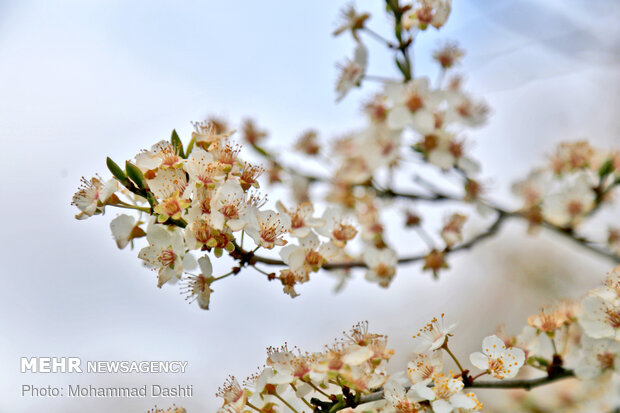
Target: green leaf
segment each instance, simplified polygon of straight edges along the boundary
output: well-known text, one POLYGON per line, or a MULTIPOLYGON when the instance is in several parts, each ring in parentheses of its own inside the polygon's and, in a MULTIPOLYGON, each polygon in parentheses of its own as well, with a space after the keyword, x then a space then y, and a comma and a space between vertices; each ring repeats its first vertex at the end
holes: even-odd
POLYGON ((397 58, 396 57, 395 62, 398 68, 405 78, 407 78, 408 74, 407 70, 404 63, 402 62, 397 58))
POLYGON ((180 157, 185 158, 186 158, 185 154, 184 153, 182 141, 180 139, 175 129, 173 129, 171 136, 171 142, 173 146, 177 152, 180 157))
POLYGON ((608 159, 599 169, 598 173, 599 177, 603 178, 610 174, 610 173, 614 172, 614 168, 613 159, 608 159))
POLYGON ((128 187, 132 185, 128 178, 124 171, 108 156, 106 159, 106 164, 108 168, 112 174, 123 186, 128 187))
POLYGON ((147 185, 144 176, 139 168, 128 161, 126 161, 126 172, 128 177, 135 183, 138 188, 143 189, 147 189, 147 185))

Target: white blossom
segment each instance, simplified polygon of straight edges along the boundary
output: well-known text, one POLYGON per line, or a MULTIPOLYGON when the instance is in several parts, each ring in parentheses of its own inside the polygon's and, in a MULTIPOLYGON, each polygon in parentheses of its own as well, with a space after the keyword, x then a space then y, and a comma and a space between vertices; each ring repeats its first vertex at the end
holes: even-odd
POLYGON ((523 365, 525 360, 525 354, 522 349, 511 347, 506 347, 505 343, 498 337, 494 335, 484 338, 482 345, 482 352, 475 352, 470 355, 470 360, 473 365, 482 370, 488 371, 494 377, 500 379, 515 377, 520 369, 523 365))
POLYGON ((616 372, 620 371, 620 342, 612 339, 595 339, 585 335, 581 341, 581 357, 575 369, 575 373, 577 377, 583 380, 588 380, 593 379, 610 370, 616 372))
POLYGON ((366 275, 366 279, 372 282, 376 282, 383 287, 388 287, 396 272, 396 267, 398 259, 396 253, 392 249, 386 248, 382 249, 372 248, 367 248, 363 254, 363 260, 368 268, 366 275))
POLYGON ((358 86, 362 80, 365 74, 367 65, 368 55, 366 47, 360 42, 358 42, 354 52, 354 56, 352 60, 347 60, 340 68, 340 74, 336 86, 337 97, 336 102, 341 101, 348 93, 352 88, 358 86))
POLYGON ((435 350, 443 346, 448 337, 455 330, 457 325, 456 323, 446 326, 444 320, 444 313, 438 318, 434 318, 417 333, 414 337, 414 345, 413 350, 417 353, 423 353, 428 351, 435 350))
POLYGON ((135 218, 131 216, 125 214, 121 214, 110 222, 110 226, 113 237, 119 249, 125 248, 129 243, 131 239, 131 236, 135 226, 135 218))
POLYGON ((72 204, 76 206, 81 212, 74 216, 78 219, 85 219, 98 213, 102 213, 105 207, 105 203, 114 193, 118 188, 118 182, 114 179, 110 179, 104 183, 99 177, 94 177, 89 180, 81 179, 82 185, 74 195, 72 199, 72 204))
POLYGON ((250 210, 248 220, 248 225, 245 229, 246 234, 252 238, 256 244, 267 249, 271 249, 275 246, 281 246, 286 245, 287 241, 282 236, 287 233, 290 227, 290 220, 286 214, 280 214, 272 210, 257 211, 250 210))
POLYGON ((192 254, 186 254, 185 248, 185 244, 182 231, 178 228, 170 229, 166 226, 158 224, 150 224, 147 230, 147 240, 150 245, 140 250, 138 257, 146 262, 146 264, 152 268, 158 270, 158 288, 167 282, 182 278, 181 277, 183 270, 190 270, 195 267, 195 262, 192 254))
POLYGON ((591 294, 582 300, 582 314, 578 320, 586 335, 596 339, 611 338, 620 341, 620 299, 615 294, 608 290, 603 290, 591 294))

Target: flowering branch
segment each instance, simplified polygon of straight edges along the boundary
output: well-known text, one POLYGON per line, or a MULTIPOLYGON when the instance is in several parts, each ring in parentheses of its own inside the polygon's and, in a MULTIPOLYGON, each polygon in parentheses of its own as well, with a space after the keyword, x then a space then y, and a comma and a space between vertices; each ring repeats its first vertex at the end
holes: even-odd
MULTIPOLYGON (((510 215, 500 210, 494 222, 488 229, 469 240, 453 248, 447 249, 443 253, 447 255, 456 252, 470 249, 480 242, 495 235, 499 230, 504 222, 510 215)), ((269 265, 280 266, 288 265, 282 260, 251 254, 251 258, 249 252, 239 248, 238 252, 241 256, 250 257, 248 259, 255 263, 258 262, 269 265)), ((360 261, 349 261, 351 262, 329 263, 325 264, 321 267, 326 270, 337 269, 362 268, 366 268, 369 266, 365 263, 360 261)), ((428 254, 420 254, 399 258, 397 261, 398 264, 406 264, 424 260, 428 257, 428 254)))
MULTIPOLYGON (((548 376, 532 379, 508 380, 486 381, 475 381, 469 384, 465 384, 463 388, 503 389, 523 389, 527 391, 535 388, 561 380, 575 377, 573 370, 563 370, 548 376)), ((384 391, 380 390, 360 397, 360 404, 381 400, 384 398, 384 391)), ((410 390, 410 386, 405 386, 406 390, 410 390)))
MULTIPOLYGON (((389 375, 387 365, 394 353, 387 345, 387 336, 368 332, 367 323, 357 324, 345 337, 318 353, 304 353, 298 350, 292 351, 286 345, 278 349, 269 348, 266 365, 261 372, 248 380, 243 389, 231 378, 219 394, 224 400, 223 410, 243 411, 243 406, 251 404, 259 411, 279 411, 278 406, 283 405, 292 410, 303 411, 308 402, 301 399, 307 396, 314 412, 333 412, 362 406, 360 411, 425 411, 442 412, 463 411, 474 412, 483 409, 474 392, 464 393, 468 389, 531 389, 567 379, 586 381, 601 388, 617 375, 620 344, 614 339, 620 330, 617 322, 620 311, 620 267, 608 274, 604 287, 593 290, 579 303, 566 301, 551 309, 546 309, 528 318, 528 323, 518 336, 492 335, 482 339, 482 351, 470 354, 469 361, 481 373, 473 375, 454 355, 448 347, 448 340, 455 335, 456 324, 445 324, 444 315, 434 318, 414 335, 413 356, 405 370, 409 382, 405 385, 401 374, 389 375), (546 371, 546 376, 530 379, 515 378, 525 366, 546 371), (461 374, 446 373, 443 358, 444 350, 458 366, 461 374), (565 343, 572 343, 570 347, 556 347, 555 339, 562 335, 565 343), (542 349, 545 340, 551 340, 552 353, 542 349), (489 375, 498 380, 478 380, 482 375, 489 375), (290 384, 293 392, 281 384, 290 384)), ((594 396, 586 388, 583 398, 585 403, 594 403, 594 396)), ((579 398, 574 391, 570 403, 578 403, 579 398)), ((609 386, 609 394, 613 393, 613 387, 609 386)))

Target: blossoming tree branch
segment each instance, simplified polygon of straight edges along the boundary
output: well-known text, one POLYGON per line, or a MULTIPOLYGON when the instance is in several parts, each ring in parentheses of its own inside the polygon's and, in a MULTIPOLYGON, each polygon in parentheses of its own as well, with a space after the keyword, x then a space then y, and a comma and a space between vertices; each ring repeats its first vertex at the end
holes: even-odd
MULTIPOLYGON (((499 233, 507 220, 524 220, 532 233, 540 229, 553 232, 614 266, 620 263, 620 229, 609 226, 606 239, 590 239, 584 230, 598 211, 613 204, 613 194, 620 183, 620 150, 594 148, 586 141, 561 143, 546 164, 537 166, 512 189, 522 200, 522 207, 512 210, 492 201, 479 176, 481 165, 470 154, 465 132, 483 126, 489 115, 488 105, 465 90, 462 78, 454 71, 465 52, 450 41, 433 53, 438 69, 433 81, 414 71, 413 48, 427 30, 441 29, 451 11, 450 0, 385 0, 386 12, 392 24, 392 32, 383 36, 369 27, 370 15, 347 6, 335 35, 351 34, 355 45, 352 58, 339 65, 337 100, 344 99, 350 90, 370 82, 381 83, 381 91, 364 100, 365 126, 333 141, 328 150, 315 130, 305 131, 291 149, 306 161, 292 163, 269 147, 267 133, 250 120, 244 121, 239 134, 217 118, 195 123, 192 135, 184 142, 174 130, 169 140, 162 140, 122 164, 108 158, 106 162, 112 177, 106 181, 97 176, 86 180, 73 198, 78 220, 102 214, 110 207, 133 213, 117 215, 109 224, 118 248, 142 244, 137 257, 157 274, 157 286, 178 284, 187 298, 207 310, 217 282, 252 271, 280 284, 287 295, 298 296, 297 287, 321 271, 340 277, 341 285, 359 267, 367 280, 387 288, 402 265, 418 262, 436 279, 449 265, 449 255, 468 249, 499 233), (377 41, 390 51, 400 79, 366 74, 368 54, 364 41, 377 41), (432 229, 416 207, 423 204, 437 207, 461 205, 464 210, 446 215, 441 227, 432 229), (398 254, 389 234, 404 228, 425 245, 425 249, 398 254), (489 221, 487 228, 467 238, 463 231, 472 214, 489 221), (265 186, 289 188, 292 200, 266 201, 265 186), (230 263, 230 271, 214 273, 212 260, 230 263), (238 135, 261 164, 249 162, 238 135), (386 217, 403 214, 398 228, 386 217), (322 165, 311 173, 303 165, 322 165), (327 196, 317 200, 315 188, 327 196)), ((599 384, 609 384, 620 361, 620 285, 618 270, 609 274, 604 287, 590 292, 581 303, 563 302, 532 317, 519 336, 494 334, 483 339, 481 351, 470 355, 471 368, 465 368, 448 347, 455 326, 444 326, 443 317, 433 320, 415 336, 415 355, 403 375, 388 375, 386 365, 394 352, 387 349, 387 337, 367 332, 367 325, 358 325, 343 339, 320 353, 304 353, 286 348, 268 350, 267 367, 242 387, 231 378, 220 392, 224 400, 222 411, 238 412, 313 411, 317 412, 352 411, 444 412, 481 410, 482 404, 474 393, 464 393, 465 388, 530 388, 572 377, 599 384), (539 377, 514 379, 524 365, 540 372, 539 377), (444 356, 451 358, 454 370, 444 371, 444 356)))

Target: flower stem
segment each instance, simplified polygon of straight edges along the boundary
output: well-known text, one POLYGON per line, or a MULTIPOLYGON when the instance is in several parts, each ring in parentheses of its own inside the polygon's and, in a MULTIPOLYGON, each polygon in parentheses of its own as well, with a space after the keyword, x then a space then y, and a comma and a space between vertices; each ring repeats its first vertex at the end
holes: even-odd
POLYGON ((127 209, 132 209, 148 213, 150 213, 149 209, 145 207, 141 207, 125 203, 126 202, 120 201, 119 202, 119 203, 114 204, 110 204, 110 206, 112 206, 127 209))
POLYGON ((215 278, 214 278, 212 282, 214 282, 225 278, 233 274, 235 272, 231 270, 231 271, 223 275, 219 276, 215 278))
POLYGON ((329 399, 331 399, 330 395, 329 395, 323 391, 310 380, 308 379, 304 379, 306 380, 301 380, 308 384, 316 391, 323 395, 325 397, 329 399))
MULTIPOLYGON (((300 398, 309 408, 314 409, 314 405, 313 407, 304 397, 300 397, 300 398)), ((297 390, 296 386, 292 383, 290 383, 290 385, 295 392, 297 392, 297 390)))
POLYGON ((296 413, 300 413, 292 406, 276 392, 274 392, 273 395, 277 398, 283 403, 292 411, 296 413))
POLYGON ((392 49, 396 49, 398 47, 397 46, 382 36, 371 29, 363 26, 362 31, 368 34, 376 40, 380 42, 385 44, 388 48, 392 49))
POLYGON ((441 348, 445 350, 450 356, 456 364, 462 375, 464 371, 464 370, 458 360, 448 347, 448 340, 447 337, 444 343, 441 348))
POLYGON ((484 375, 488 374, 488 371, 485 371, 478 374, 479 375, 474 376, 471 378, 471 382, 472 382, 478 378, 484 375))
POLYGON ((248 401, 246 401, 246 405, 259 412, 261 412, 261 410, 259 409, 251 403, 248 401))

